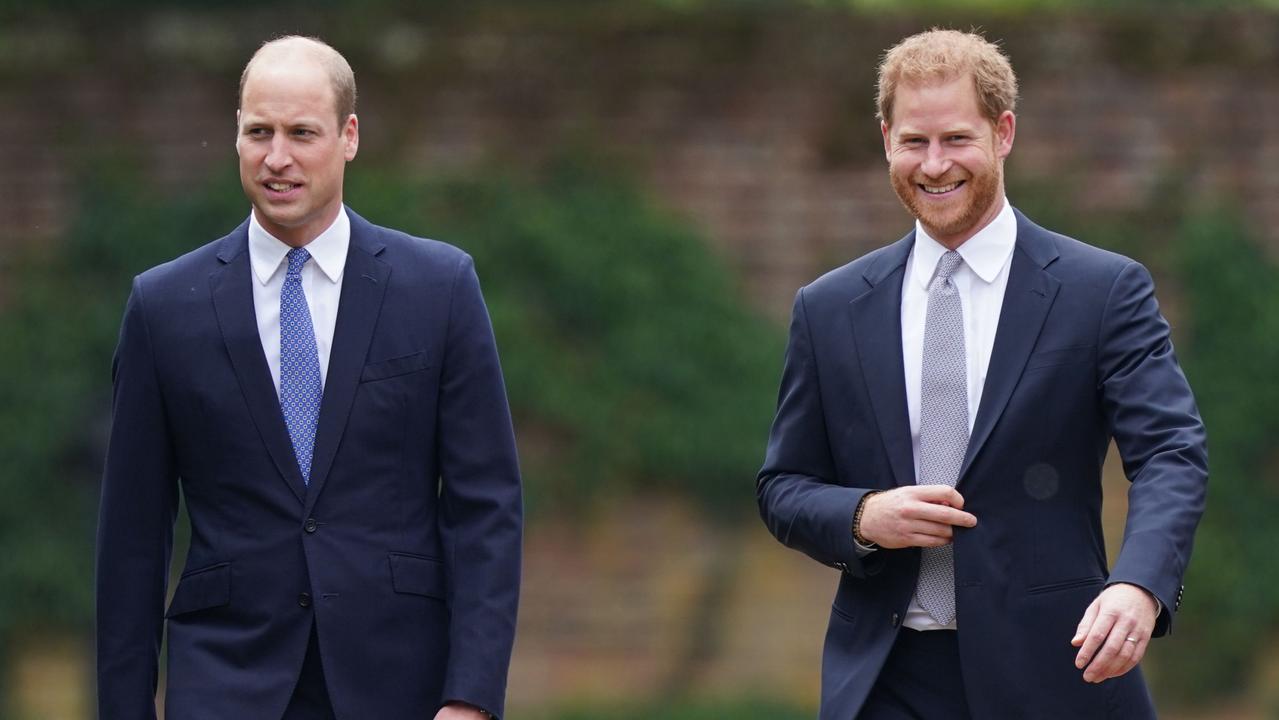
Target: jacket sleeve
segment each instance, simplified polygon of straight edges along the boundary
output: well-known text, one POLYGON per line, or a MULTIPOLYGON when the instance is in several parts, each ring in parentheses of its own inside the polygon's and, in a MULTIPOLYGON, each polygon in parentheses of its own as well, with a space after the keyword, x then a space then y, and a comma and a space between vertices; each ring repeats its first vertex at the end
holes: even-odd
POLYGON ((786 546, 803 552, 819 562, 859 577, 874 573, 878 561, 882 561, 882 551, 863 556, 856 550, 852 530, 852 520, 858 504, 870 489, 847 487, 835 482, 836 475, 822 403, 819 375, 814 355, 803 289, 796 296, 780 387, 777 410, 770 434, 764 465, 757 478, 757 500, 762 519, 775 537, 786 546))
POLYGON ((175 461, 140 282, 136 279, 126 308, 112 367, 113 393, 110 435, 102 484, 96 552, 96 651, 99 718, 114 720, 153 720, 168 570, 178 499, 175 461))
POLYGON ((466 702, 501 717, 516 624, 521 572, 522 510, 520 479, 513 429, 493 332, 471 259, 467 257, 460 263, 455 277, 441 379, 437 441, 441 465, 441 527, 450 578, 450 648, 443 700, 466 702))
POLYGON ((1156 624, 1155 636, 1170 632, 1173 613, 1179 608, 1183 579, 1191 552, 1195 529, 1204 510, 1208 477, 1206 435, 1191 389, 1175 357, 1169 335, 1169 326, 1159 312, 1151 277, 1144 267, 1134 261, 1120 271, 1111 289, 1103 317, 1098 345, 1099 379, 1105 416, 1116 442, 1129 480, 1128 511, 1123 543, 1109 581, 1133 583, 1153 593, 1163 606, 1156 624))

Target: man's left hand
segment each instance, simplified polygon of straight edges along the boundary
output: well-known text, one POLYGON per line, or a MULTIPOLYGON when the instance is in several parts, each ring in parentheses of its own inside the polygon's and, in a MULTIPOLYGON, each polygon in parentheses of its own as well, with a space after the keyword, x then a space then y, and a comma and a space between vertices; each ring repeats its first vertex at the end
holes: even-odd
POLYGON ((440 709, 436 715, 434 720, 487 720, 492 717, 479 709, 472 706, 460 703, 449 703, 440 709))
POLYGON ((1106 588, 1088 607, 1070 644, 1081 649, 1076 658, 1076 667, 1084 670, 1083 679, 1088 682, 1098 683, 1125 674, 1140 662, 1151 637, 1157 617, 1158 604, 1153 595, 1141 587, 1126 583, 1117 583, 1106 588))

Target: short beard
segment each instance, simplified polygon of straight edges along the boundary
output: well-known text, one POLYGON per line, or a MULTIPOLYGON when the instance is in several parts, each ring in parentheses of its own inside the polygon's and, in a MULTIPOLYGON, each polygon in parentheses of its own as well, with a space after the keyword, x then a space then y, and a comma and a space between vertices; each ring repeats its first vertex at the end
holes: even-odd
POLYGON ((915 193, 919 190, 912 178, 899 176, 890 172, 890 182, 899 199, 911 215, 917 219, 934 238, 959 236, 969 231, 979 222, 996 201, 1001 183, 1002 167, 996 162, 981 172, 968 178, 965 183, 969 188, 969 201, 954 218, 942 217, 935 213, 926 212, 917 201, 915 193))

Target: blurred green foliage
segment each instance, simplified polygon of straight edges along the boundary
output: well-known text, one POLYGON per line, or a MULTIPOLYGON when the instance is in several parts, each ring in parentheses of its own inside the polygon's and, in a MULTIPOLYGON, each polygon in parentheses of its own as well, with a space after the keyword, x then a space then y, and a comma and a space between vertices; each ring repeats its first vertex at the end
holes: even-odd
POLYGON ((98 478, 105 445, 110 397, 110 361, 130 276, 191 246, 191 238, 209 235, 207 228, 225 225, 228 205, 214 201, 226 193, 159 203, 123 176, 107 172, 82 184, 82 201, 71 229, 56 247, 31 247, 6 267, 7 294, 0 308, 0 378, 0 480, 0 582, 0 649, 37 641, 45 631, 86 633, 91 619, 94 535, 98 478), (190 234, 193 227, 204 227, 200 236, 190 234))
POLYGON ((571 512, 591 502, 636 491, 667 491, 692 498, 713 517, 738 517, 753 506, 751 493, 742 491, 742 482, 757 472, 772 412, 783 347, 782 331, 750 312, 725 265, 684 222, 657 208, 607 163, 578 154, 559 158, 533 178, 423 182, 400 176, 363 172, 348 192, 352 206, 374 220, 455 243, 474 255, 499 342, 532 508, 571 512))
POLYGON ((1217 210, 1189 214, 1180 228, 1166 260, 1183 290, 1187 319, 1180 358, 1194 388, 1209 434, 1210 464, 1209 500, 1186 582, 1186 597, 1172 636, 1179 650, 1160 655, 1160 687, 1170 697, 1201 701, 1245 688, 1261 679, 1250 676, 1262 651, 1271 650, 1270 640, 1279 628, 1279 558, 1274 551, 1274 518, 1279 516, 1279 390, 1274 374, 1279 367, 1279 269, 1252 238, 1239 213, 1217 210))

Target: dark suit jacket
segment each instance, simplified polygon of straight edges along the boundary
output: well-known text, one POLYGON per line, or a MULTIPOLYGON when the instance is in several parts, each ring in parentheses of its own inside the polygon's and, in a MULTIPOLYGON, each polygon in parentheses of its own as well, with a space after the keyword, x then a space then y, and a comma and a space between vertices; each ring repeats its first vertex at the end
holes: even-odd
POLYGON ((456 248, 372 225, 350 211, 351 235, 309 486, 303 484, 259 338, 252 297, 246 222, 231 234, 135 278, 115 355, 112 429, 102 488, 97 558, 99 716, 104 720, 153 719, 159 649, 166 622, 168 635, 167 717, 179 720, 279 720, 290 698, 314 622, 332 703, 339 718, 431 718, 443 700, 462 700, 501 714, 516 621, 523 517, 516 450, 493 334, 470 257, 456 248), (189 513, 192 537, 185 570, 166 612, 164 601, 179 490, 189 513))
MULTIPOLYGON (((1139 672, 1097 685, 1083 683, 1069 642, 1086 608, 1106 583, 1129 582, 1150 590, 1164 605, 1155 634, 1167 633, 1179 604, 1193 533, 1204 506, 1207 473, 1205 435, 1190 389, 1177 363, 1147 270, 1131 260, 1042 229, 1017 212, 1017 239, 988 374, 957 488, 979 525, 955 531, 954 548, 960 651, 965 687, 975 717, 1136 718, 1152 713, 1139 672), (1100 517, 1102 463, 1113 435, 1131 483, 1125 539, 1114 568, 1108 572, 1100 517)), ((919 549, 879 550, 859 559, 851 533, 851 517, 865 492, 915 483, 901 346, 900 306, 905 265, 914 240, 914 233, 820 278, 797 294, 775 422, 756 490, 763 520, 780 541, 842 571, 826 637, 822 673, 822 720, 850 720, 858 712, 886 659, 916 586, 919 549)))

